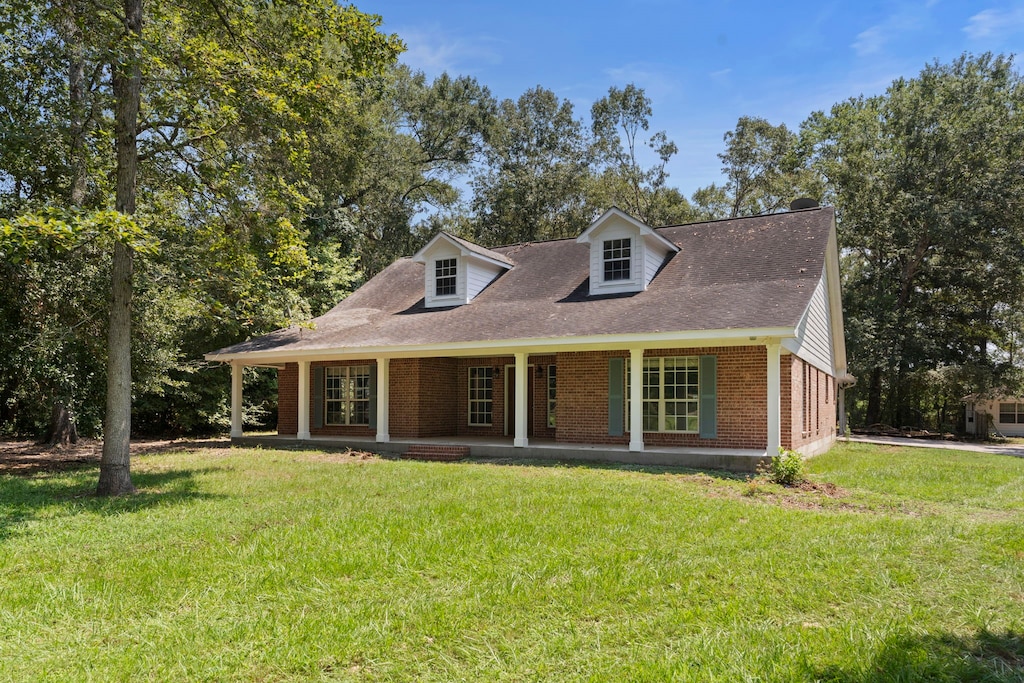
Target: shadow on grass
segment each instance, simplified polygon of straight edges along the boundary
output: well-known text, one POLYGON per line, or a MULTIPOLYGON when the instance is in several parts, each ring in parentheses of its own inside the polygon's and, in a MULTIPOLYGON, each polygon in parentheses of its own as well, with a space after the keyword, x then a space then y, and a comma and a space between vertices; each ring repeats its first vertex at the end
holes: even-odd
POLYGON ((196 476, 224 469, 216 467, 179 469, 132 474, 132 480, 138 491, 135 495, 107 498, 94 496, 99 468, 94 466, 65 472, 32 477, 18 476, 0 476, 0 542, 16 535, 23 524, 38 517, 43 510, 47 510, 47 516, 64 517, 82 513, 108 515, 132 513, 159 506, 173 505, 222 496, 201 492, 196 476))
POLYGON ((1011 631, 997 634, 983 628, 972 636, 956 636, 951 634, 897 637, 888 641, 872 660, 855 670, 828 668, 812 673, 813 680, 841 683, 883 683, 909 681, 960 681, 998 683, 1024 680, 1024 634, 1011 631))

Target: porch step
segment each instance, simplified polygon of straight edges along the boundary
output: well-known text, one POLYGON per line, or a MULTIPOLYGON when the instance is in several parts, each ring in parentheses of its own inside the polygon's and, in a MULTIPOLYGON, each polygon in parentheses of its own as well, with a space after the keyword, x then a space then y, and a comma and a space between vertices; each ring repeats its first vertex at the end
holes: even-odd
POLYGON ((401 455, 401 458, 428 461, 441 461, 448 462, 460 460, 470 455, 470 446, 434 444, 413 444, 406 452, 401 455))

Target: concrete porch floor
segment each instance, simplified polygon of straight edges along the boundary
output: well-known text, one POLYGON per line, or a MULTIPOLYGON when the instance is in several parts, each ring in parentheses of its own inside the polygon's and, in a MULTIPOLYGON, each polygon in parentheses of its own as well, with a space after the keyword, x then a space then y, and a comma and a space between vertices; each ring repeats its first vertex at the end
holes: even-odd
POLYGON ((301 441, 292 436, 272 435, 239 436, 231 439, 233 445, 278 448, 307 448, 329 450, 352 449, 388 455, 400 455, 415 444, 457 445, 470 447, 470 458, 565 460, 726 470, 736 472, 754 472, 759 463, 768 461, 765 450, 646 447, 643 452, 631 452, 626 445, 560 443, 550 440, 530 438, 528 446, 520 448, 513 447, 512 438, 462 437, 431 437, 412 439, 394 439, 385 443, 378 443, 371 437, 331 437, 317 436, 301 441))

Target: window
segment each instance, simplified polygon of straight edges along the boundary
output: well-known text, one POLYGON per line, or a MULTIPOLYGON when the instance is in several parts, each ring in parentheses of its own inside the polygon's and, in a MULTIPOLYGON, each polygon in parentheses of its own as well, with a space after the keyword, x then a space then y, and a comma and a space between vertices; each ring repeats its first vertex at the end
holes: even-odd
POLYGON ((453 258, 441 259, 435 261, 435 295, 439 297, 456 295, 457 291, 457 259, 453 258))
POLYGON ((603 241, 604 282, 632 279, 631 264, 631 238, 617 239, 603 241))
POLYGON ((999 403, 999 422, 1003 424, 1012 424, 1019 423, 1024 424, 1024 404, 1016 403, 999 403))
POLYGON ((547 377, 547 426, 551 428, 556 427, 556 388, 557 384, 556 377, 556 365, 549 365, 547 377))
MULTIPOLYGON (((669 357, 665 358, 645 358, 643 362, 643 428, 645 432, 678 432, 695 433, 699 431, 699 410, 698 357, 669 357)), ((627 363, 626 382, 626 423, 629 430, 629 400, 630 372, 627 363)))
POLYGON ((470 367, 469 372, 469 424, 475 426, 488 426, 492 424, 493 394, 493 371, 491 367, 470 367))
POLYGON ((330 367, 325 368, 325 421, 327 425, 368 425, 370 412, 370 366, 358 366, 330 367))

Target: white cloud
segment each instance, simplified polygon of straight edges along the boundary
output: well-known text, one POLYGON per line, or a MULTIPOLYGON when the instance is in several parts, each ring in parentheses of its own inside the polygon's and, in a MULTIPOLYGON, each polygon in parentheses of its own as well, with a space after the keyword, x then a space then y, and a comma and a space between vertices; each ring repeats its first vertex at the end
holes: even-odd
POLYGON ((986 9, 970 17, 966 26, 962 29, 971 40, 983 40, 998 39, 1019 32, 1024 32, 1024 8, 1019 7, 1011 10, 986 9))
POLYGON ((467 39, 450 37, 438 26, 407 28, 394 29, 405 42, 408 49, 401 55, 401 61, 414 69, 423 71, 433 77, 445 71, 455 74, 472 74, 481 64, 490 65, 499 64, 503 60, 499 50, 501 41, 484 36, 467 39))
POLYGON ((885 30, 880 24, 869 28, 859 34, 854 42, 851 46, 859 56, 863 57, 879 53, 888 39, 885 30))
POLYGON ((864 57, 876 55, 882 52, 889 43, 899 39, 907 34, 919 31, 928 24, 932 8, 937 4, 936 0, 927 0, 923 3, 906 4, 880 22, 860 32, 851 46, 859 57, 864 57))

